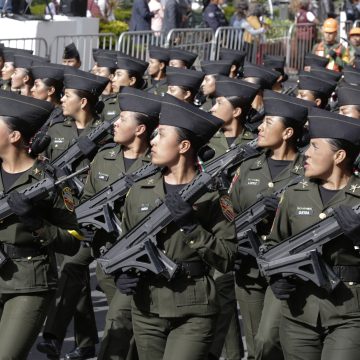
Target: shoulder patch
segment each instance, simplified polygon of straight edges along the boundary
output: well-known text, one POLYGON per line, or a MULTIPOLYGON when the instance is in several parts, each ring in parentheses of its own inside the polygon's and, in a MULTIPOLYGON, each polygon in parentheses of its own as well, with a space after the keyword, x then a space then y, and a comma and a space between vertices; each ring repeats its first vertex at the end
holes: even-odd
POLYGON ((62 196, 64 203, 65 206, 69 211, 74 212, 75 207, 74 202, 73 196, 70 187, 66 187, 62 189, 62 196))
POLYGON ((219 199, 220 206, 223 214, 226 218, 227 220, 231 222, 234 221, 235 217, 235 215, 232 203, 230 198, 229 195, 222 195, 219 199))

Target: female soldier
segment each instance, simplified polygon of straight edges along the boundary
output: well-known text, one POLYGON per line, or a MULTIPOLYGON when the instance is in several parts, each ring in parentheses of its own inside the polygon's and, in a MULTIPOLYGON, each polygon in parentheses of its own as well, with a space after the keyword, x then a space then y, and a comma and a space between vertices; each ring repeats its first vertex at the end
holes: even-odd
POLYGON ((231 211, 229 206, 220 207, 221 199, 215 192, 203 195, 193 206, 183 201, 178 192, 196 176, 195 162, 198 149, 205 144, 221 125, 221 120, 171 96, 165 96, 161 109, 158 133, 151 143, 152 162, 165 168, 164 172, 137 183, 130 190, 125 201, 123 217, 123 232, 127 232, 149 213, 156 205, 163 198, 175 221, 167 226, 158 237, 159 245, 166 255, 183 269, 171 282, 159 276, 148 274, 139 279, 132 273, 120 273, 116 284, 122 293, 133 294, 132 309, 132 319, 135 338, 140 360, 181 359, 206 359, 212 340, 218 307, 213 279, 209 274, 209 266, 214 267, 222 272, 227 272, 233 266, 234 236, 234 228, 222 212, 231 211))
POLYGON ((49 175, 43 163, 29 154, 29 141, 46 120, 53 108, 50 103, 0 90, 0 148, 1 168, 0 187, 2 192, 8 195, 8 204, 15 215, 3 220, 0 232, 1 250, 8 260, 0 268, 0 359, 26 359, 29 352, 42 326, 51 299, 57 284, 57 271, 54 252, 66 250, 69 255, 75 254, 79 248, 79 241, 70 234, 78 235, 76 219, 72 213, 74 205, 69 187, 63 187, 61 198, 54 192, 45 199, 33 204, 19 191, 49 175))
POLYGON ((330 293, 309 281, 305 282, 296 277, 291 279, 275 276, 270 279, 270 285, 275 296, 281 300, 280 340, 286 359, 304 359, 308 360, 323 359, 342 359, 353 360, 358 359, 360 348, 360 306, 359 302, 360 282, 360 275, 359 271, 360 257, 354 246, 359 246, 360 216, 355 214, 350 208, 359 204, 360 194, 360 181, 353 173, 353 163, 359 152, 360 127, 359 120, 314 108, 309 113, 310 146, 305 153, 305 178, 299 183, 288 188, 281 199, 271 233, 268 238, 269 243, 279 242, 298 233, 328 216, 330 208, 334 210, 335 217, 344 233, 323 247, 322 257, 342 282, 330 293))
MULTIPOLYGON (((47 157, 54 161, 61 154, 76 141, 84 155, 74 166, 73 170, 89 164, 97 148, 95 144, 87 138, 88 134, 101 123, 96 114, 96 105, 99 97, 108 83, 109 79, 91 74, 69 66, 64 68, 64 81, 65 93, 61 99, 63 115, 67 117, 64 121, 60 119, 53 121, 48 131, 52 141, 46 151, 47 157)), ((83 305, 77 307, 77 313, 75 314, 76 348, 84 349, 82 354, 94 355, 95 344, 98 340, 95 319, 91 299, 91 292, 89 286, 89 277, 88 260, 91 255, 90 248, 82 246, 77 254, 72 257, 66 257, 63 262, 58 290, 56 296, 58 300, 57 305, 52 307, 49 312, 44 332, 45 341, 38 344, 38 350, 54 357, 59 356, 62 341, 65 335, 68 322, 68 315, 66 306, 71 304, 76 298, 73 294, 78 293, 81 288, 82 298, 78 301, 83 305)))
POLYGON ((22 95, 26 96, 30 96, 30 90, 33 85, 33 78, 32 74, 30 70, 32 64, 33 58, 32 60, 32 55, 24 56, 20 54, 15 54, 14 59, 14 68, 15 66, 14 72, 11 77, 12 89, 18 91, 22 95))
MULTIPOLYGON (((303 170, 302 159, 297 150, 297 139, 301 137, 303 126, 306 121, 308 103, 270 90, 264 90, 264 103, 265 117, 259 128, 258 145, 266 151, 243 162, 237 171, 230 190, 230 195, 235 211, 239 214, 255 203, 260 193, 264 197, 269 216, 258 226, 257 235, 262 236, 269 234, 271 221, 278 202, 273 193, 283 187, 295 177, 301 175, 303 170)), ((283 354, 279 348, 278 322, 279 312, 274 304, 271 313, 265 314, 267 323, 264 316, 264 329, 259 329, 259 325, 267 287, 266 280, 259 273, 255 258, 248 256, 241 258, 240 265, 236 272, 236 281, 238 286, 236 290, 239 303, 245 326, 245 333, 249 358, 254 360, 255 352, 261 352, 262 358, 281 359, 283 354), (269 333, 266 326, 275 330, 273 334, 269 333), (259 341, 255 344, 255 336, 258 332, 259 341)), ((270 297, 268 301, 275 302, 270 297)))
MULTIPOLYGON (((91 165, 91 172, 88 176, 82 201, 88 199, 119 178, 119 174, 131 173, 150 162, 149 140, 152 133, 158 124, 158 119, 161 103, 159 97, 150 93, 128 87, 123 87, 120 92, 118 101, 121 111, 119 119, 114 124, 114 144, 105 145, 95 157, 91 165)), ((113 276, 105 276, 101 268, 97 267, 97 278, 100 286, 105 293, 110 306, 107 315, 105 328, 98 359, 125 359, 129 350, 130 341, 132 334, 130 298, 116 290, 113 276)), ((113 241, 110 235, 102 231, 97 231, 92 244, 95 257, 100 257, 100 248, 113 241)), ((120 204, 116 209, 118 218, 121 218, 120 204)))

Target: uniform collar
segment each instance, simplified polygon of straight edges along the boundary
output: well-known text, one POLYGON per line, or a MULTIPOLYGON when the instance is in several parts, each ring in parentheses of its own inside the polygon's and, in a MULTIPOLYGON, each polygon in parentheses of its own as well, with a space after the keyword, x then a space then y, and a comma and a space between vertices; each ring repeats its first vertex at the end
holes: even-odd
MULTIPOLYGON (((63 126, 69 127, 73 127, 76 128, 75 121, 72 117, 66 117, 63 123, 63 126)), ((100 121, 99 117, 94 117, 91 121, 88 127, 93 128, 94 128, 100 125, 101 123, 101 119, 100 121)))

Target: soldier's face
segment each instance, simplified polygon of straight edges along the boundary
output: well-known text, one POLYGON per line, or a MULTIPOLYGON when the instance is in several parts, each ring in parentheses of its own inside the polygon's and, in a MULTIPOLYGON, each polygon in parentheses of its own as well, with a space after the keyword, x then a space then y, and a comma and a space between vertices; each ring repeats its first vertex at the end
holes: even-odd
POLYGON ((131 86, 132 84, 132 78, 130 78, 128 73, 126 70, 122 69, 117 69, 115 72, 113 77, 111 81, 112 91, 115 92, 119 92, 121 86, 131 86))
POLYGON ((188 96, 189 91, 186 91, 179 86, 171 85, 169 85, 168 88, 167 93, 173 96, 182 101, 187 101, 185 100, 189 97, 188 96))
POLYGON ((62 62, 63 65, 74 67, 76 68, 80 68, 81 64, 82 63, 75 58, 71 58, 69 59, 63 59, 62 62))
POLYGON ((65 89, 65 91, 64 95, 61 99, 62 108, 64 117, 65 116, 73 116, 79 112, 82 108, 81 100, 79 96, 77 95, 73 89, 65 89))
POLYGON ((341 106, 339 110, 339 114, 340 114, 357 119, 360 119, 360 106, 354 105, 343 105, 345 106, 341 106))
POLYGON ((3 67, 1 71, 1 76, 3 80, 10 80, 13 73, 14 73, 15 69, 14 64, 11 62, 5 62, 3 67))
POLYGON ((149 75, 151 76, 155 76, 159 74, 162 68, 161 64, 162 64, 159 60, 150 58, 149 61, 149 65, 147 70, 149 75))
POLYGON ((42 100, 47 100, 50 95, 50 90, 44 83, 41 79, 36 79, 32 88, 31 89, 31 96, 37 99, 42 100))
POLYGON ((171 59, 169 62, 169 66, 178 68, 182 68, 186 69, 187 67, 184 61, 176 59, 171 59))
POLYGON ((304 100, 310 101, 315 103, 315 97, 311 91, 307 90, 299 89, 297 94, 297 98, 304 100))
POLYGON ((24 86, 28 77, 26 69, 20 68, 15 68, 15 70, 13 74, 12 73, 11 82, 12 88, 17 89, 19 89, 24 86))
POLYGON ((259 131, 258 136, 258 146, 263 147, 269 148, 274 149, 272 148, 277 148, 283 144, 285 139, 286 133, 287 129, 292 129, 290 128, 285 128, 284 124, 281 118, 277 116, 265 116, 262 122, 258 128, 259 131))
POLYGON ((336 42, 337 32, 324 32, 324 41, 328 44, 332 44, 336 42))
POLYGON ((151 141, 151 149, 152 161, 155 165, 168 166, 168 167, 177 164, 180 158, 181 146, 179 142, 178 134, 173 126, 165 125, 159 125, 156 135, 151 141))
POLYGON ((322 138, 315 138, 310 140, 310 144, 308 148, 305 153, 305 164, 304 162, 305 176, 307 177, 320 179, 325 180, 329 178, 333 171, 335 162, 335 154, 327 140, 322 138))
POLYGON ((211 114, 219 118, 224 121, 225 125, 231 122, 234 118, 234 109, 231 103, 224 97, 217 97, 214 106, 210 109, 211 114))
POLYGON ((205 96, 211 95, 211 94, 215 93, 216 85, 216 80, 214 75, 206 75, 201 85, 201 90, 205 96))
POLYGON ((139 125, 135 118, 134 112, 126 111, 122 111, 118 119, 114 124, 114 141, 117 143, 125 146, 131 144, 134 140, 136 136, 144 125, 139 125))

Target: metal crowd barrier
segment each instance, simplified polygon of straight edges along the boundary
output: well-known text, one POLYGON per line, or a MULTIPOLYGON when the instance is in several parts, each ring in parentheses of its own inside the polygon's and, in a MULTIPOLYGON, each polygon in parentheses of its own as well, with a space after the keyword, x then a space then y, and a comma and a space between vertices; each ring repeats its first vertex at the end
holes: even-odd
POLYGON ((165 46, 166 40, 165 41, 166 36, 164 32, 144 31, 129 31, 121 33, 119 37, 118 42, 116 49, 126 54, 140 59, 145 61, 148 56, 148 49, 149 45, 161 46, 165 46))
POLYGON ((0 42, 4 44, 4 45, 8 47, 12 47, 20 49, 33 50, 33 54, 36 55, 44 57, 48 56, 48 46, 47 41, 43 38, 19 38, 15 39, 0 39, 0 42))
POLYGON ((65 46, 73 42, 76 46, 79 52, 82 64, 80 69, 87 71, 92 67, 94 62, 92 55, 92 48, 115 49, 116 45, 117 38, 115 34, 111 33, 99 33, 101 34, 77 35, 60 35, 55 38, 50 47, 50 58, 51 62, 57 63, 61 63, 64 49, 65 46))
POLYGON ((201 28, 197 29, 191 28, 183 28, 179 29, 173 29, 167 34, 166 41, 166 47, 177 47, 183 49, 187 51, 193 52, 198 54, 197 62, 204 60, 210 60, 211 58, 213 36, 214 36, 213 30, 210 28, 201 28))
POLYGON ((211 54, 211 60, 217 60, 219 57, 220 48, 224 48, 236 50, 243 50, 243 30, 239 28, 229 27, 219 27, 216 31, 214 37, 212 45, 211 54))

